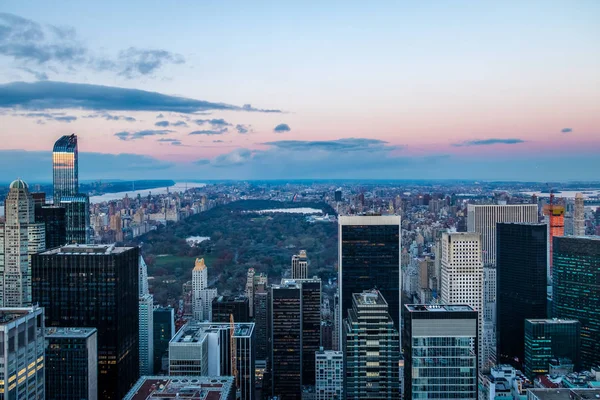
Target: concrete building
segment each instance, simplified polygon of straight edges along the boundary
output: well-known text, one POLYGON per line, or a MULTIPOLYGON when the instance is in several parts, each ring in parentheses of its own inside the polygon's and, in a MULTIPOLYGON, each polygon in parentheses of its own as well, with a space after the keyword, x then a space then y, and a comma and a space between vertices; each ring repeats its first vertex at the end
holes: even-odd
POLYGON ((522 372, 507 364, 500 364, 491 368, 490 373, 485 376, 484 380, 480 398, 484 400, 515 399, 523 399, 526 395, 527 390, 533 388, 532 382, 525 377, 522 372))
POLYGON ((478 343, 479 369, 485 369, 483 365, 488 365, 489 361, 494 359, 495 347, 484 347, 483 338, 483 269, 481 247, 481 235, 477 233, 461 233, 443 233, 442 238, 441 285, 441 292, 440 303, 449 305, 458 304, 464 304, 468 305, 478 312, 479 323, 478 343))
POLYGON ((477 400, 478 396, 478 372, 477 361, 478 323, 479 319, 477 310, 468 305, 405 305, 403 332, 404 376, 404 399, 431 399, 456 398, 477 400))
POLYGON ((11 183, 5 202, 5 222, 0 224, 0 307, 23 307, 31 304, 31 255, 45 249, 45 224, 35 222, 35 212, 34 201, 26 183, 21 180, 16 180, 11 183))
POLYGON ((249 314, 250 318, 254 318, 254 290, 255 292, 254 283, 255 272, 254 268, 249 268, 247 273, 247 277, 245 290, 245 294, 249 301, 249 314))
POLYGON ((40 400, 45 398, 45 391, 44 334, 44 308, 35 307, 7 308, 0 308, 0 399, 35 399, 40 400))
POLYGON ((144 294, 139 299, 139 370, 140 376, 145 375, 152 375, 154 372, 154 348, 153 344, 154 338, 153 331, 154 327, 153 318, 154 313, 153 302, 153 296, 149 294, 144 294))
POLYGON ((344 399, 343 391, 344 373, 344 357, 343 352, 339 351, 325 350, 321 349, 315 354, 315 368, 316 372, 315 389, 315 400, 321 400, 344 399))
POLYGON ((584 199, 582 193, 577 193, 575 197, 575 202, 573 216, 573 221, 574 225, 573 232, 574 236, 584 236, 586 232, 585 225, 585 214, 584 199))
POLYGON ((185 324, 169 342, 169 375, 181 375, 200 376, 209 374, 209 361, 208 357, 209 345, 208 334, 202 330, 198 329, 191 325, 185 324))
POLYGON ((352 308, 348 310, 347 317, 344 321, 344 366, 345 374, 344 391, 346 399, 363 399, 367 398, 386 399, 400 399, 400 378, 399 374, 400 350, 399 334, 389 313, 388 305, 381 292, 374 290, 353 294, 352 308))
POLYGON ((291 267, 291 279, 308 279, 308 260, 306 250, 300 250, 299 254, 292 256, 291 267))
POLYGON ((198 321, 211 321, 212 303, 213 299, 217 296, 217 290, 213 288, 208 288, 208 270, 203 259, 196 259, 195 266, 192 272, 192 286, 193 296, 192 300, 193 318, 198 321))
POLYGON ((594 400, 600 398, 600 389, 595 388, 581 389, 559 388, 561 389, 532 389, 527 391, 527 400, 594 400))
POLYGON ((237 397, 233 377, 191 376, 142 376, 122 400, 162 400, 174 398, 184 398, 187 400, 233 400, 237 397))
POLYGON ((45 366, 46 374, 45 379, 46 385, 45 400, 51 400, 98 400, 98 363, 97 328, 57 328, 47 328, 45 334, 45 366))

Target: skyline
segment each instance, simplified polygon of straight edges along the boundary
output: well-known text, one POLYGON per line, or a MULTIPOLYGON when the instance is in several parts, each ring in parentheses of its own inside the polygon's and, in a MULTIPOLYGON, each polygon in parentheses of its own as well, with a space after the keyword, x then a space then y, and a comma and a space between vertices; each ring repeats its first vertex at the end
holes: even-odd
POLYGON ((584 0, 575 7, 566 2, 504 2, 502 7, 461 2, 450 5, 383 4, 376 10, 357 3, 299 4, 241 4, 227 8, 217 3, 180 2, 177 7, 144 7, 142 2, 121 3, 116 14, 116 1, 99 4, 62 3, 49 8, 7 0, 0 11, 0 125, 0 167, 7 182, 18 176, 31 181, 48 181, 51 176, 51 149, 58 136, 74 133, 79 136, 81 180, 160 178, 189 179, 454 179, 544 181, 597 180, 600 146, 600 54, 596 51, 600 30, 594 19, 600 4, 584 0))

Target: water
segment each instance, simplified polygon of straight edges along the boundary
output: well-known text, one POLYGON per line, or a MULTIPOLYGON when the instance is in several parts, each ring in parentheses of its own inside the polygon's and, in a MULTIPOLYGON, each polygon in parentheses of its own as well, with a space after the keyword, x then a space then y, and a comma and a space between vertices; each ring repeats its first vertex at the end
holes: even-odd
POLYGON ((169 193, 178 192, 183 192, 187 189, 203 187, 207 185, 203 183, 187 182, 176 182, 175 185, 168 187, 160 187, 151 189, 135 190, 111 193, 107 193, 102 195, 90 197, 90 203, 98 203, 123 199, 126 195, 130 198, 135 198, 139 194, 143 197, 148 195, 150 193, 153 195, 166 194, 168 190, 169 193))
POLYGON ((204 241, 209 240, 210 240, 210 237, 196 236, 191 236, 187 238, 186 239, 186 243, 187 241, 188 245, 193 246, 204 241))
POLYGON ((308 214, 323 214, 322 210, 312 208, 304 207, 298 208, 292 208, 274 209, 270 209, 255 211, 246 211, 249 212, 255 212, 260 214, 271 213, 285 213, 308 214))

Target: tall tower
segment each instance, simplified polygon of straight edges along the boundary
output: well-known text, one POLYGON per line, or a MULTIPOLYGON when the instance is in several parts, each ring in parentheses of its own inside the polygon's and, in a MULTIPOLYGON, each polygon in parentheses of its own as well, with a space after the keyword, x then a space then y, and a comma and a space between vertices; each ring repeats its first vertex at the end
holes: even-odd
POLYGON ((443 233, 442 238, 441 285, 441 304, 453 305, 457 304, 468 305, 478 312, 479 323, 478 324, 479 330, 478 334, 479 340, 478 346, 479 364, 480 369, 489 359, 493 358, 493 348, 491 342, 484 346, 483 339, 482 319, 483 295, 483 268, 481 248, 481 237, 479 233, 443 233))
POLYGON ((577 193, 575 197, 574 218, 574 236, 585 236, 585 216, 584 199, 582 193, 577 193))
POLYGON ((549 204, 545 206, 543 211, 548 225, 548 275, 550 279, 552 279, 553 273, 553 237, 560 237, 564 236, 564 216, 565 210, 564 206, 555 203, 555 197, 551 192, 550 196, 550 200, 549 204))
POLYGON ((78 194, 79 185, 78 176, 78 155, 77 136, 73 134, 63 136, 55 142, 53 150, 53 177, 54 195, 53 200, 55 205, 58 205, 64 196, 74 196, 78 194))
POLYGON ((255 272, 254 268, 249 268, 247 274, 247 278, 245 290, 245 294, 249 301, 249 315, 251 319, 254 315, 254 280, 255 272))
POLYGON ((292 270, 291 275, 292 279, 304 279, 308 278, 308 262, 306 250, 300 250, 299 255, 292 255, 292 270))
POLYGON ((193 317, 196 321, 211 321, 212 300, 218 295, 216 289, 208 289, 208 271, 203 258, 201 259, 196 259, 194 268, 192 272, 192 285, 193 297, 192 301, 193 317))
POLYGON ((9 192, 5 200, 5 223, 0 225, 0 307, 23 307, 31 304, 31 255, 41 251, 45 249, 45 224, 35 222, 34 202, 27 185, 23 180, 16 180, 10 184, 9 192))
POLYGON ((148 281, 147 266, 141 254, 139 255, 139 271, 138 275, 139 283, 139 359, 140 375, 152 375, 154 372, 154 363, 153 342, 154 338, 153 307, 153 295, 149 294, 148 281))

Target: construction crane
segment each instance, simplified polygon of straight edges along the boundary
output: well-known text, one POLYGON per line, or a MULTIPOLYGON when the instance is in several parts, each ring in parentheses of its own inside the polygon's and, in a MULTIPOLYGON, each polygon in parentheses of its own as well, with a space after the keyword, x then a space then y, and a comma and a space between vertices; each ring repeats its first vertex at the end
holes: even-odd
POLYGON ((235 331, 234 319, 233 314, 230 314, 230 347, 231 369, 231 374, 235 379, 236 383, 236 387, 239 388, 239 380, 237 368, 237 359, 236 355, 237 353, 236 348, 236 344, 234 335, 235 331))

